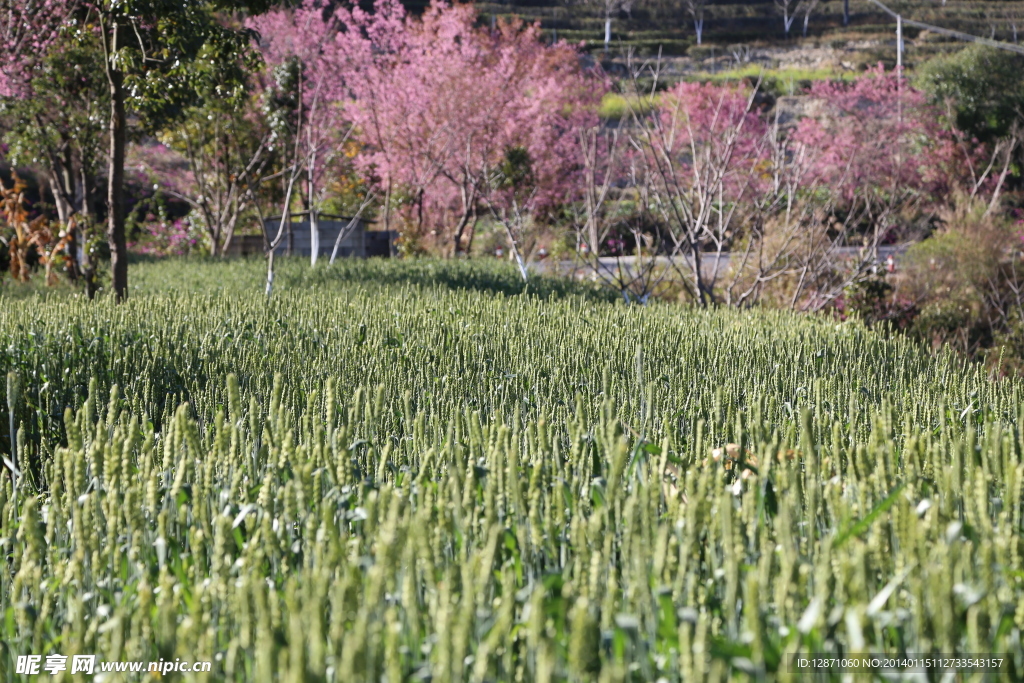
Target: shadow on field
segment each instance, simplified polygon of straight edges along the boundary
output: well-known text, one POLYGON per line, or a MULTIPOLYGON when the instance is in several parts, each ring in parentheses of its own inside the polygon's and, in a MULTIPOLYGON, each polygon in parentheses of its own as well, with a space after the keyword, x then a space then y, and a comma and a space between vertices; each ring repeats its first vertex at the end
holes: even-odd
MULTIPOLYGON (((385 287, 409 285, 420 287, 478 291, 495 295, 513 296, 525 293, 545 300, 579 296, 591 301, 611 302, 617 299, 613 294, 592 284, 540 275, 531 275, 528 283, 524 283, 516 267, 506 262, 490 260, 388 259, 341 259, 330 265, 325 258, 312 267, 307 259, 299 257, 277 258, 274 282, 275 292, 302 290, 327 291, 352 287, 385 287)), ((149 294, 174 291, 237 293, 262 293, 265 287, 266 262, 261 258, 223 260, 211 258, 158 258, 133 256, 130 277, 132 293, 149 294)))

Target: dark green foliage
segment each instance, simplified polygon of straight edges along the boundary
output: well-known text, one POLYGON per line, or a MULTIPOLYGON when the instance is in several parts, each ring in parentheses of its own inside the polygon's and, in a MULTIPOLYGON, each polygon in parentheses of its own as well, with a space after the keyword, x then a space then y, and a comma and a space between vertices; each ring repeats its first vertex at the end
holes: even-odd
POLYGON ((506 149, 504 159, 500 169, 501 186, 520 191, 532 187, 534 180, 533 166, 528 150, 520 147, 506 149))
POLYGON ((938 57, 922 65, 918 78, 921 84, 939 105, 950 103, 958 129, 983 142, 991 142, 1008 134, 1015 122, 1024 122, 1024 56, 983 46, 972 46, 950 55, 938 57))
MULTIPOLYGON (((144 128, 155 131, 168 125, 188 109, 212 98, 225 105, 239 103, 245 98, 249 74, 259 63, 259 55, 253 44, 254 34, 247 30, 227 25, 213 11, 219 7, 238 11, 249 8, 250 2, 224 2, 211 4, 205 0, 135 0, 120 3, 107 0, 102 4, 105 23, 111 35, 117 31, 115 66, 125 73, 126 103, 138 116, 144 128)), ((257 2, 260 7, 269 3, 257 2)))
POLYGON ((906 330, 913 322, 918 313, 917 307, 913 302, 893 296, 894 286, 881 278, 871 278, 852 285, 844 294, 842 310, 845 315, 854 315, 871 327, 876 327, 880 330, 906 330))
POLYGON ((43 59, 36 69, 37 75, 31 82, 32 97, 20 99, 7 98, 0 100, 2 119, 3 141, 8 146, 5 156, 16 165, 60 169, 58 156, 62 154, 75 155, 79 165, 84 162, 86 174, 93 175, 98 171, 108 108, 108 89, 103 70, 102 56, 94 36, 84 35, 61 44, 43 59))

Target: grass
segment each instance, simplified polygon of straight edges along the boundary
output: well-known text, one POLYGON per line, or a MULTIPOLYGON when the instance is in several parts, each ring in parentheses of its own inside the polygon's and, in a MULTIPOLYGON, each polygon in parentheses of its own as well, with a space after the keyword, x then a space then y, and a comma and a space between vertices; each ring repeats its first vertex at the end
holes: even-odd
POLYGON ((333 268, 285 263, 272 301, 261 296, 261 262, 171 262, 133 265, 133 296, 125 305, 71 298, 0 300, 0 370, 13 373, 8 401, 21 428, 19 459, 26 473, 16 499, 8 477, 0 479, 0 541, 8 560, 0 576, 0 680, 46 680, 13 673, 17 654, 97 654, 103 660, 210 659, 214 671, 195 680, 323 681, 438 680, 510 681, 791 680, 798 655, 907 652, 1006 653, 1000 680, 1022 676, 1024 612, 1024 443, 1019 382, 990 382, 981 368, 845 323, 768 311, 696 311, 667 306, 628 307, 567 283, 516 292, 509 269, 486 263, 350 262, 333 268))
MULTIPOLYGON (((577 296, 596 301, 609 301, 612 297, 596 287, 559 278, 535 275, 524 285, 519 270, 508 261, 463 259, 447 261, 431 259, 369 260, 340 259, 331 267, 324 260, 313 270, 306 259, 278 259, 273 287, 277 293, 344 292, 352 288, 364 289, 383 288, 407 284, 432 289, 470 290, 508 296, 524 294, 545 299, 577 296)), ((132 269, 132 293, 144 295, 198 292, 232 294, 245 296, 263 292, 266 277, 265 262, 262 258, 228 261, 212 258, 199 258, 185 262, 169 259, 142 260, 132 269)))
POLYGON ((657 104, 659 99, 657 95, 653 96, 625 96, 618 93, 608 93, 604 94, 597 113, 602 119, 611 120, 618 120, 630 115, 633 110, 644 113, 651 111, 657 104))
POLYGON ((758 78, 762 78, 765 83, 778 82, 788 82, 803 83, 821 80, 853 80, 861 75, 855 72, 845 71, 836 71, 828 69, 802 69, 796 68, 774 69, 764 69, 756 65, 752 64, 746 66, 725 70, 719 70, 714 72, 700 71, 688 76, 689 80, 709 81, 718 83, 745 80, 756 82, 758 78))
MULTIPOLYGON (((814 81, 839 79, 850 81, 862 75, 854 72, 838 72, 821 69, 763 69, 755 65, 749 65, 744 67, 713 72, 704 71, 685 74, 683 80, 694 82, 710 82, 718 84, 733 83, 744 81, 753 84, 761 77, 761 89, 777 96, 799 94, 814 81)), ((645 95, 640 97, 615 93, 607 93, 603 97, 598 110, 599 116, 604 119, 614 120, 629 115, 631 108, 637 108, 646 113, 658 104, 658 95, 645 95)))

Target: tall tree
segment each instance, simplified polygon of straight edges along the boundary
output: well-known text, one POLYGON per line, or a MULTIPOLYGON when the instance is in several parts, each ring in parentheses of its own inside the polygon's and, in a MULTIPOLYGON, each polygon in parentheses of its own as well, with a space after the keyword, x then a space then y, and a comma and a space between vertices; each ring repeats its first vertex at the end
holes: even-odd
POLYGON ((245 103, 209 101, 202 106, 191 108, 184 120, 160 136, 161 140, 188 160, 188 172, 176 183, 169 183, 162 188, 167 194, 183 201, 191 208, 193 224, 198 223, 205 233, 210 253, 215 256, 224 256, 231 245, 236 229, 245 216, 252 211, 254 198, 250 188, 259 183, 271 161, 268 145, 270 135, 264 124, 245 103))
POLYGON ((95 225, 99 170, 105 137, 104 119, 107 108, 107 90, 103 75, 102 58, 94 36, 82 31, 75 37, 51 46, 46 54, 32 65, 29 77, 19 84, 20 96, 0 98, 0 126, 3 130, 7 157, 13 164, 35 167, 47 181, 63 232, 69 236, 68 246, 71 253, 79 252, 79 263, 70 262, 69 275, 76 278, 80 266, 85 279, 86 292, 91 297, 95 291, 95 263, 83 245, 89 241, 95 225))
POLYGON ((983 142, 990 143, 1009 134, 1014 125, 1024 125, 1024 57, 1011 53, 975 45, 950 55, 939 56, 922 65, 917 79, 936 104, 950 108, 959 129, 983 142))
POLYGON ((702 44, 702 37, 703 33, 706 7, 710 4, 712 0, 684 0, 685 8, 692 18, 696 35, 696 40, 698 45, 702 44))
POLYGON ((792 134, 793 138, 815 151, 819 172, 828 179, 828 186, 840 196, 847 216, 855 216, 866 230, 890 237, 905 237, 897 232, 903 225, 902 218, 914 209, 949 195, 958 176, 966 172, 967 161, 942 126, 939 112, 927 102, 925 94, 911 87, 905 79, 893 72, 887 73, 880 67, 851 83, 824 81, 813 84, 807 94, 826 105, 829 117, 802 119, 792 134))
POLYGON ((603 38, 604 50, 607 53, 610 48, 612 19, 620 12, 626 12, 629 17, 636 3, 636 0, 566 0, 567 5, 580 4, 597 9, 601 12, 604 20, 604 34, 603 38))
MULTIPOLYGON (((262 97, 271 135, 268 144, 278 150, 282 166, 292 170, 279 173, 284 191, 282 218, 278 232, 284 237, 290 233, 291 225, 287 215, 291 210, 292 194, 288 188, 305 181, 305 192, 297 192, 298 198, 308 215, 312 241, 319 243, 319 214, 328 199, 330 180, 342 174, 346 161, 343 150, 352 133, 352 126, 346 122, 341 102, 336 100, 334 87, 339 81, 338 64, 332 59, 334 42, 339 29, 337 17, 322 0, 307 0, 295 8, 282 8, 251 19, 249 24, 262 35, 260 47, 266 67, 257 85, 262 97)), ((318 251, 314 249, 310 260, 315 264, 318 251)))
POLYGON ((575 130, 584 121, 591 126, 603 83, 592 82, 580 67, 578 52, 563 42, 548 47, 541 42, 539 27, 501 21, 492 32, 478 27, 471 6, 432 4, 420 19, 407 17, 398 2, 378 2, 373 16, 354 10, 340 14, 345 30, 338 34, 335 72, 343 79, 330 85, 333 100, 348 100, 345 113, 355 125, 365 148, 359 160, 366 173, 378 179, 385 196, 401 191, 408 199, 409 220, 419 232, 431 234, 448 255, 468 251, 480 209, 513 197, 510 192, 488 193, 495 171, 506 162, 509 151, 517 149, 518 160, 528 162, 537 192, 529 204, 540 210, 564 198, 566 184, 576 169, 575 130))
POLYGON ((789 36, 792 25, 796 18, 799 5, 798 0, 774 0, 775 5, 783 13, 784 28, 786 36, 789 36))
POLYGON ((218 20, 217 12, 246 10, 256 12, 266 10, 270 0, 88 0, 85 21, 98 29, 104 54, 104 69, 109 91, 108 215, 107 236, 110 247, 113 289, 117 298, 122 301, 128 294, 127 254, 125 234, 124 171, 129 110, 136 115, 144 126, 154 129, 179 115, 201 95, 197 88, 199 71, 222 68, 240 77, 225 79, 225 86, 216 94, 227 97, 244 88, 240 59, 249 49, 251 31, 228 27, 218 20))
POLYGON ((810 16, 817 7, 819 3, 819 0, 805 0, 799 8, 803 13, 803 18, 802 33, 803 37, 807 37, 810 16))

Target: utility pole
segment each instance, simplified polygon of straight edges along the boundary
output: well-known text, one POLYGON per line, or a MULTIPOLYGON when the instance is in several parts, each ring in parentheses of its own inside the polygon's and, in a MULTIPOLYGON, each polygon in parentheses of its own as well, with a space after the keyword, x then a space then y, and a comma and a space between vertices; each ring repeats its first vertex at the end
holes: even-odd
POLYGON ((902 124, 902 95, 903 73, 903 45, 902 16, 897 14, 897 33, 896 46, 897 54, 896 69, 897 85, 898 89, 897 94, 898 121, 902 124))
POLYGON ((897 74, 898 77, 902 75, 903 57, 903 42, 902 19, 901 15, 897 15, 896 43, 897 57, 896 56, 897 74))

